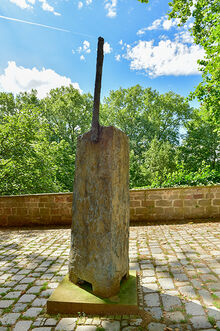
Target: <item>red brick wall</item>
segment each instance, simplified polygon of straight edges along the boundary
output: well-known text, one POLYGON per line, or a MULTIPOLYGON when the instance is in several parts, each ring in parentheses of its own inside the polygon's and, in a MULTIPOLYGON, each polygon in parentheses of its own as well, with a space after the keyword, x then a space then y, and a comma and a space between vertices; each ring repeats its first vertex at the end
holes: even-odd
POLYGON ((67 225, 71 224, 71 216, 72 198, 72 194, 69 193, 65 194, 59 193, 57 194, 41 194, 31 195, 9 196, 0 197, 0 226, 20 226, 41 225, 67 225))
POLYGON ((153 221, 155 222, 175 220, 211 218, 220 218, 220 185, 216 186, 174 188, 143 190, 132 190, 130 196, 130 219, 133 221, 153 221))
MULTIPOLYGON (((202 187, 171 188, 165 189, 135 190, 130 191, 130 216, 131 221, 150 221, 157 223, 173 220, 212 218, 220 219, 220 185, 216 186, 202 187)), ((57 194, 43 194, 16 196, 4 196, 0 197, 0 226, 20 226, 43 225, 71 225, 72 193, 59 193, 57 194)))

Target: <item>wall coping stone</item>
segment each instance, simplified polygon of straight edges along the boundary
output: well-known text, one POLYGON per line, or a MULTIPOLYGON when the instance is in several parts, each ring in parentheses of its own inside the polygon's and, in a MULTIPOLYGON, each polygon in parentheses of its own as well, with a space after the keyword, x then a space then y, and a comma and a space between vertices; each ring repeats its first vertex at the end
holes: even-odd
MULTIPOLYGON (((200 188, 198 189, 207 188, 212 188, 219 187, 220 189, 220 184, 215 184, 217 185, 210 185, 204 186, 206 185, 196 186, 184 186, 176 187, 158 188, 149 188, 143 189, 145 188, 135 189, 130 189, 130 192, 152 191, 174 190, 183 189, 195 189, 200 188)), ((19 197, 39 196, 58 195, 69 195, 74 193, 72 192, 64 192, 48 193, 44 192, 46 193, 27 194, 13 195, 0 195, 0 198, 19 197)))
POLYGON ((210 185, 204 186, 206 185, 190 186, 184 186, 174 187, 158 188, 147 188, 145 189, 146 188, 135 189, 131 189, 130 192, 134 192, 147 191, 157 191, 170 190, 187 189, 208 188, 220 187, 220 184, 215 184, 217 185, 210 185))

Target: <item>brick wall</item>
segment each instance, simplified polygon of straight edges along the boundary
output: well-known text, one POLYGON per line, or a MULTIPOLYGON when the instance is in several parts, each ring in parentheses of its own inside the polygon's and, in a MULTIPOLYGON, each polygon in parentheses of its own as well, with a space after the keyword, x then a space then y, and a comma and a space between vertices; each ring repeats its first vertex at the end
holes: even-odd
POLYGON ((133 221, 155 221, 154 222, 177 220, 197 219, 208 218, 216 218, 220 219, 220 185, 216 186, 174 188, 143 190, 132 190, 130 196, 130 219, 133 221))
POLYGON ((72 194, 68 193, 60 193, 56 194, 41 194, 31 195, 9 196, 0 197, 0 226, 19 226, 42 225, 67 225, 71 224, 71 216, 72 198, 72 194))
MULTIPOLYGON (((165 189, 135 190, 130 191, 130 216, 131 221, 147 221, 155 223, 193 219, 211 218, 220 219, 220 185, 216 186, 202 187, 171 188, 165 189)), ((0 197, 0 226, 20 226, 43 225, 71 225, 72 193, 58 193, 56 194, 44 194, 13 196, 4 196, 0 197)))

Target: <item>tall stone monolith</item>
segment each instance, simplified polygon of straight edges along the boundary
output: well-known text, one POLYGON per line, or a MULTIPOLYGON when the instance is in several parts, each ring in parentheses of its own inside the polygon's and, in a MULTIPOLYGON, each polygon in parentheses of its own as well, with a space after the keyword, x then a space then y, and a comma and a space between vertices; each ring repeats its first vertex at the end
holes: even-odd
POLYGON ((73 199, 71 242, 69 270, 69 279, 76 284, 79 280, 89 282, 92 286, 94 294, 103 297, 111 297, 118 293, 120 288, 120 283, 123 277, 128 276, 129 268, 128 246, 129 228, 129 148, 127 136, 117 128, 112 126, 108 127, 100 127, 99 139, 98 142, 93 142, 91 138, 91 131, 86 133, 78 138, 75 171, 73 199))

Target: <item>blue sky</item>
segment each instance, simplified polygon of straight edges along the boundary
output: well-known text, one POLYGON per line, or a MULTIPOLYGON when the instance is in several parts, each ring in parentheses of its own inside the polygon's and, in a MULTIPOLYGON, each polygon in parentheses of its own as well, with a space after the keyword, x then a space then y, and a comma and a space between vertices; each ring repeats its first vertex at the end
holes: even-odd
POLYGON ((203 50, 192 43, 192 38, 188 32, 191 22, 187 22, 185 26, 180 28, 177 26, 178 20, 169 20, 166 15, 169 8, 167 0, 151 0, 147 5, 134 0, 0 0, 0 42, 1 46, 0 67, 0 91, 4 91, 16 93, 34 88, 38 90, 39 97, 43 97, 50 89, 71 83, 85 93, 89 92, 93 94, 95 75, 97 38, 101 35, 105 40, 105 53, 102 86, 102 97, 107 96, 110 90, 114 90, 120 87, 126 88, 138 84, 144 87, 151 87, 163 93, 171 90, 185 96, 202 80, 197 68, 197 59, 203 57, 203 50), (38 25, 25 23, 26 22, 39 24, 38 25))

